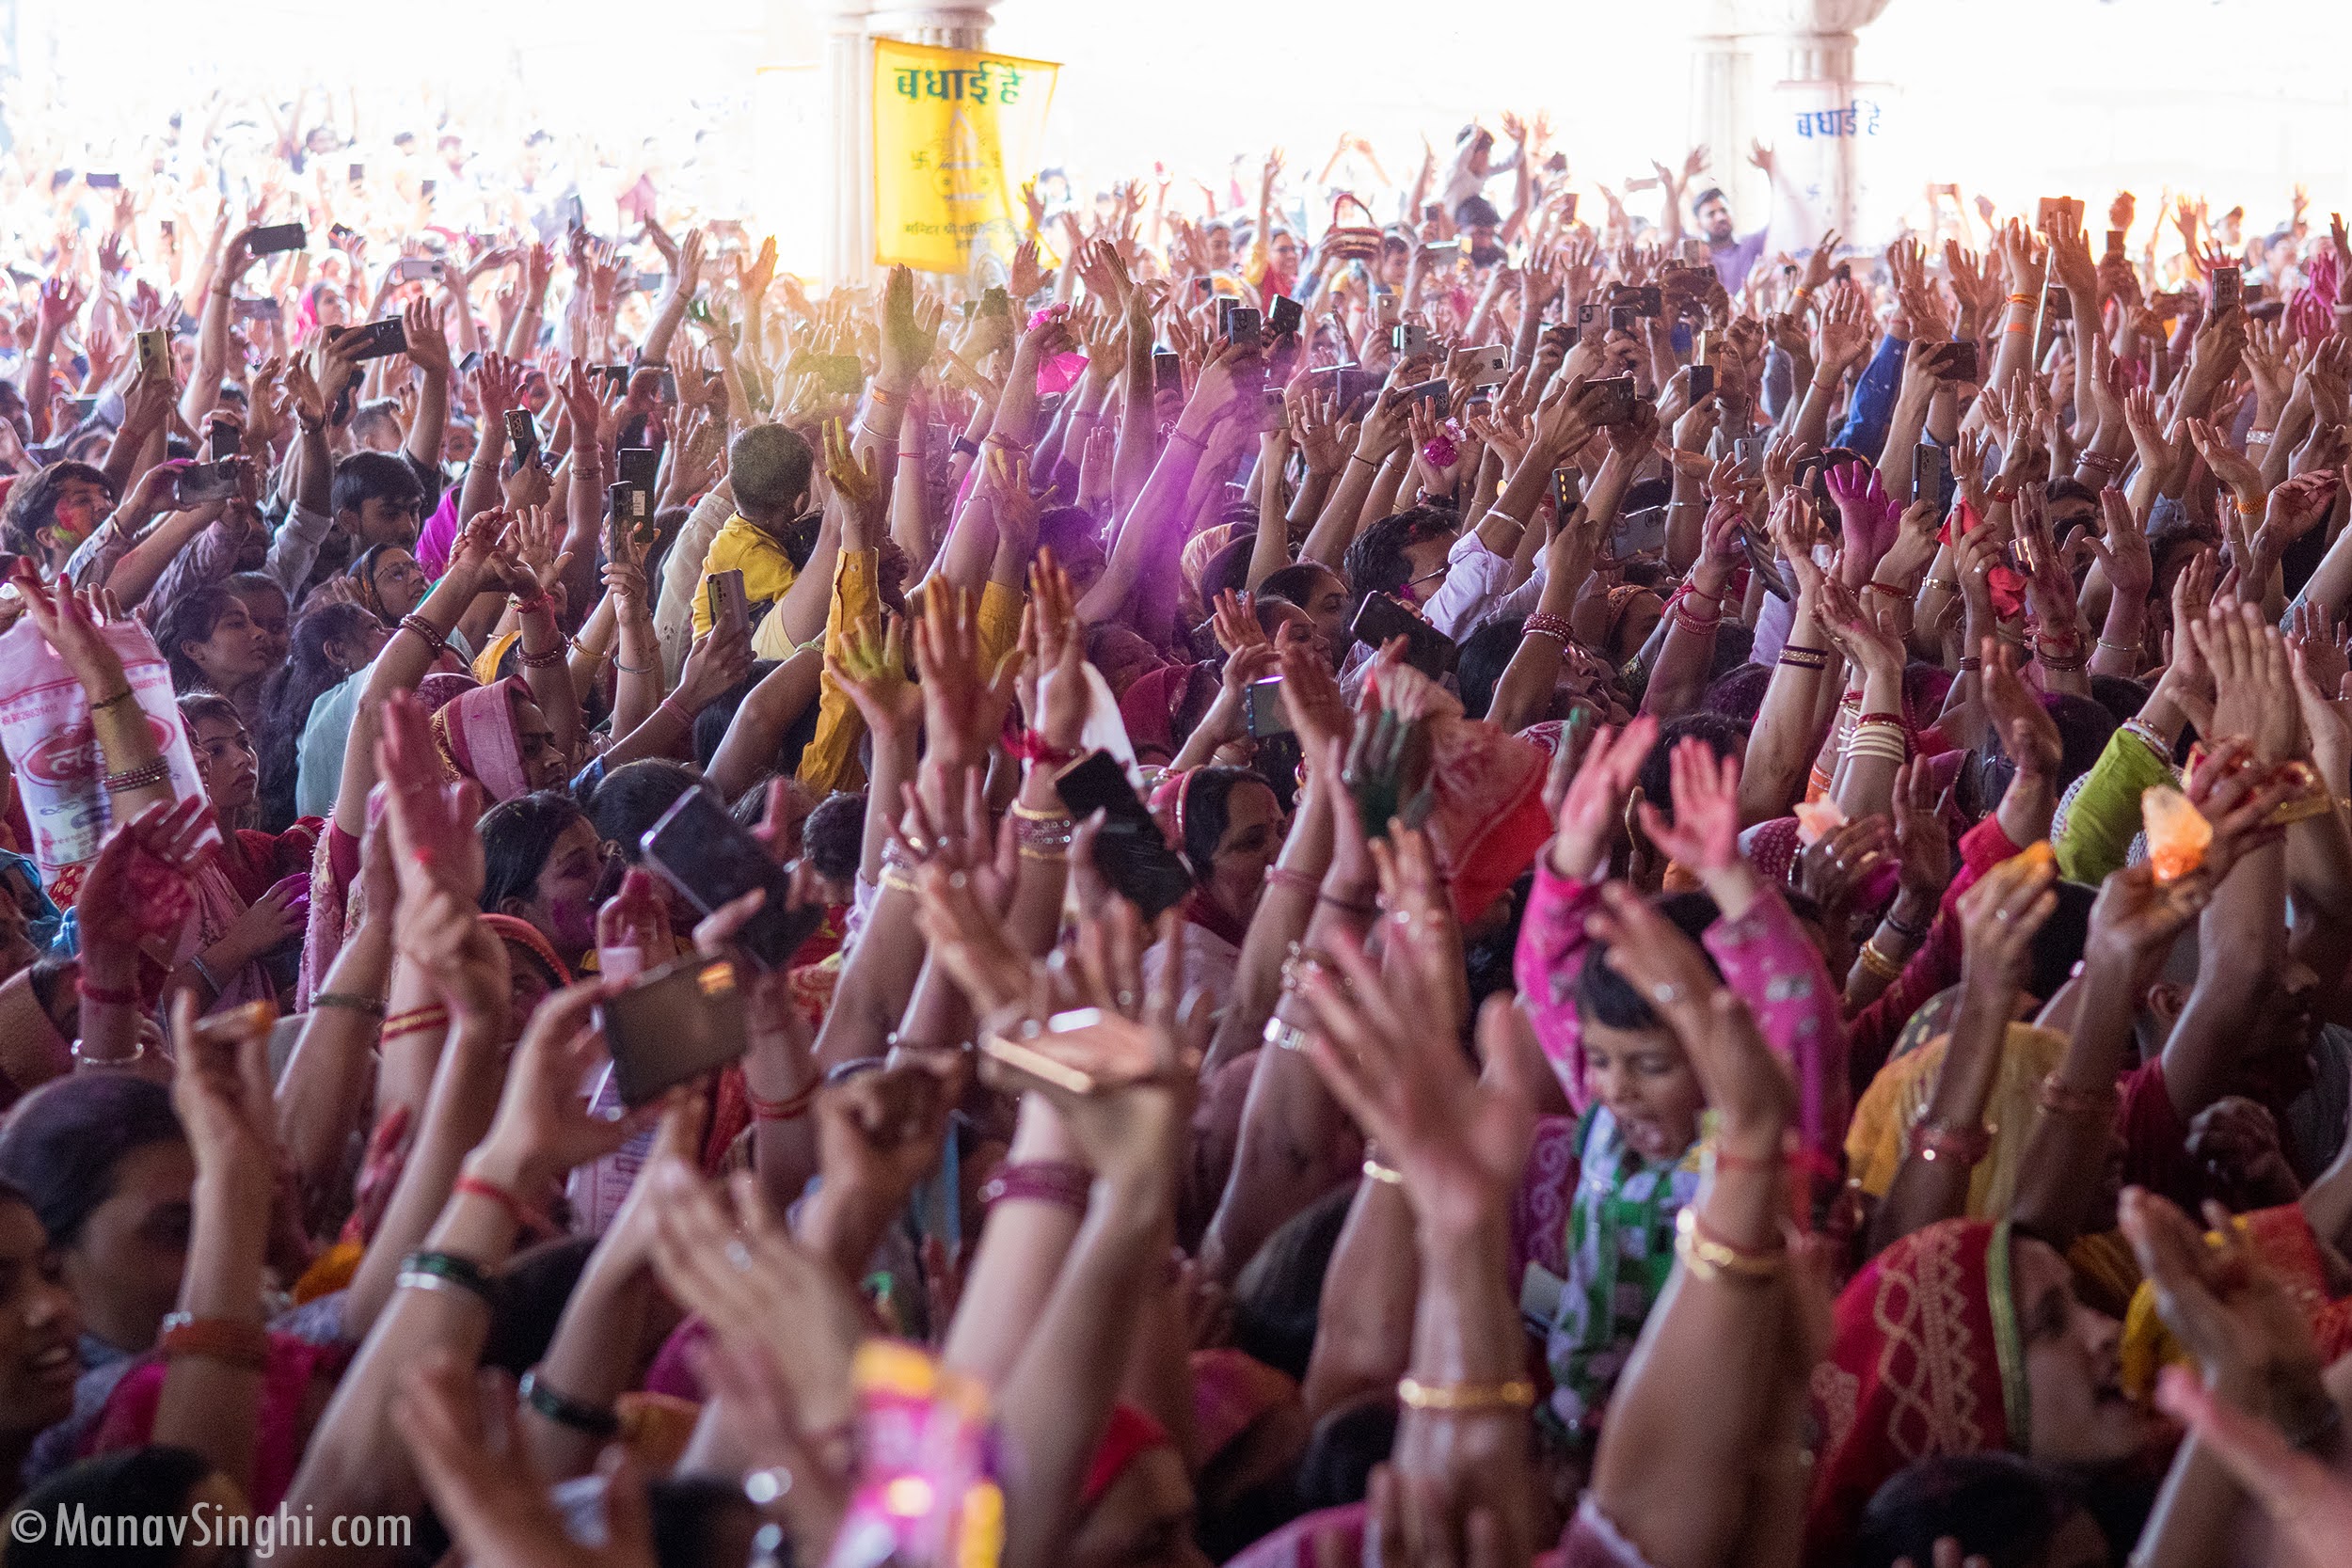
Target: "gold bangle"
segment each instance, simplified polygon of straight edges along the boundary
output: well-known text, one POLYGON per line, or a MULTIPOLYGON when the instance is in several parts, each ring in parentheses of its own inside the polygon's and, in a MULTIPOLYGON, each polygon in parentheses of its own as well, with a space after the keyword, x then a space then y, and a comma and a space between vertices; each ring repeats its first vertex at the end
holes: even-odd
POLYGON ((1880 979, 1892 982, 1899 978, 1901 972, 1900 964, 1879 949, 1874 937, 1863 943, 1858 953, 1859 959, 1867 972, 1880 979))
POLYGON ((1028 808, 1016 800, 1009 808, 1015 816, 1031 821, 1045 822, 1066 821, 1071 819, 1071 814, 1066 808, 1050 811, 1043 811, 1028 808))
POLYGON ((1533 1383, 1522 1378, 1492 1383, 1425 1384, 1408 1375, 1400 1379, 1397 1388, 1399 1401, 1410 1409, 1465 1414, 1499 1411, 1524 1411, 1534 1406, 1535 1392, 1533 1383))
POLYGON ((1785 1246, 1768 1252, 1749 1253, 1701 1233, 1694 1210, 1686 1207, 1677 1215, 1676 1255, 1694 1277, 1707 1281, 1722 1274, 1743 1279, 1761 1281, 1777 1278, 1785 1272, 1788 1256, 1785 1246))
POLYGON ((1067 862, 1067 848, 1047 849, 1025 844, 1018 846, 1017 854, 1020 859, 1042 862, 1057 863, 1067 862))
POLYGON ((881 875, 881 885, 883 890, 902 893, 912 895, 916 892, 915 884, 904 871, 893 866, 885 866, 881 875))
POLYGON ((1364 1176, 1383 1184, 1399 1187, 1403 1186, 1403 1179, 1399 1171, 1367 1155, 1362 1164, 1361 1170, 1364 1176))

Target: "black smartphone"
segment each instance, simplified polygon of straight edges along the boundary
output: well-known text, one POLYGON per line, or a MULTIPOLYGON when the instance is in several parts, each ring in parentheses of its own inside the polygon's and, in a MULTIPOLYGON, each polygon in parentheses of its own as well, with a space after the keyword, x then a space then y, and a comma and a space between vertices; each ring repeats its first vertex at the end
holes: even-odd
POLYGON ((505 412, 504 419, 509 447, 508 472, 515 472, 530 463, 538 452, 539 441, 535 424, 530 412, 524 409, 510 409, 505 412))
POLYGON ((602 378, 605 383, 608 393, 625 393, 630 377, 630 367, 626 364, 614 363, 590 367, 591 373, 602 378))
POLYGON ((1095 839, 1095 861, 1104 877, 1149 920, 1181 901, 1192 889, 1194 879, 1183 859, 1168 847, 1161 829, 1136 793, 1121 765, 1108 752, 1097 751, 1063 770, 1056 780, 1056 789, 1075 818, 1083 820, 1100 810, 1105 819, 1095 839))
POLYGON ((1244 349, 1254 350, 1261 346, 1263 323, 1261 311, 1246 308, 1236 308, 1228 314, 1226 322, 1226 339, 1229 343, 1244 349))
POLYGON ((1581 502, 1581 473, 1576 467, 1564 467, 1553 469, 1551 477, 1553 499, 1559 520, 1564 524, 1570 518, 1581 502))
POLYGON ((1592 417, 1597 423, 1613 426, 1626 423, 1632 418, 1638 395, 1634 377, 1626 375, 1587 384, 1585 390, 1591 401, 1592 417))
POLYGON ((227 499, 236 493, 239 483, 237 468, 233 463, 213 462, 191 465, 179 472, 174 481, 172 497, 175 509, 186 510, 195 506, 227 499))
POLYGON ((1310 372, 1312 377, 1327 377, 1330 389, 1343 412, 1354 408, 1359 401, 1378 393, 1383 384, 1381 375, 1359 366, 1331 366, 1310 372))
POLYGON ((744 1001, 732 960, 686 958, 640 976, 596 1004, 596 1016, 613 1067, 612 1081, 623 1106, 633 1109, 656 1100, 673 1086, 695 1079, 741 1056, 747 1048, 744 1001))
POLYGON ((1635 332, 1639 316, 1635 309, 1629 306, 1615 306, 1609 309, 1609 324, 1611 332, 1630 336, 1635 332))
POLYGON ((1443 377, 1436 377, 1414 386, 1404 392, 1406 401, 1422 401, 1431 404, 1436 417, 1442 420, 1451 414, 1449 384, 1443 377))
POLYGON ((1260 738, 1291 732, 1293 727, 1282 711, 1280 701, 1281 678, 1278 676, 1253 682, 1246 689, 1246 728, 1249 737, 1260 738))
POLYGON ((482 361, 482 353, 478 349, 469 351, 457 363, 458 373, 462 375, 471 375, 479 367, 482 361))
POLYGON ((2212 277, 2212 313, 2217 316, 2238 306, 2243 298, 2242 270, 2235 266, 2215 268, 2212 277))
POLYGON ((617 475, 622 483, 640 487, 650 497, 657 483, 660 459, 659 449, 648 447, 623 447, 618 450, 617 475))
POLYGON ((1927 501, 1940 508, 1945 504, 1947 478, 1949 472, 1948 453, 1943 446, 1931 442, 1920 442, 1915 449, 1911 499, 1915 502, 1927 501))
POLYGON ((119 175, 115 173, 103 173, 93 172, 86 175, 86 184, 92 189, 119 189, 121 183, 119 175))
POLYGON ((349 182, 356 184, 361 182, 364 176, 364 170, 365 166, 363 163, 356 162, 347 165, 347 179, 349 182))
POLYGON ((238 297, 232 305, 232 314, 235 319, 243 321, 278 322, 281 318, 281 309, 277 298, 264 296, 253 298, 238 297))
POLYGON ((1974 384, 1980 380, 1979 346, 1976 341, 1958 341, 1944 346, 1938 372, 1939 379, 1974 384))
POLYGON ((235 458, 239 454, 240 447, 238 431, 234 424, 225 420, 215 420, 208 427, 208 455, 211 462, 217 464, 235 458))
POLYGON ((424 179, 420 182, 421 194, 429 200, 436 193, 437 186, 437 182, 433 179, 424 179))
POLYGON ((1299 331, 1303 322, 1303 309, 1297 300, 1288 295, 1276 294, 1269 301, 1264 325, 1267 335, 1277 339, 1299 331))
POLYGON ((824 918, 822 907, 789 908, 790 879, 746 827, 739 826, 705 790, 688 790, 640 840, 644 859, 701 913, 707 914, 758 888, 766 890, 767 900, 739 934, 738 942, 756 965, 771 971, 786 966, 824 918))
POLYGON ((619 559, 629 538, 649 542, 654 535, 650 490, 624 480, 609 487, 609 512, 606 551, 608 560, 619 559))
POLYGON ((1715 368, 1711 365, 1694 362, 1689 369, 1688 386, 1691 403, 1695 404, 1713 394, 1716 382, 1715 368))
POLYGON ((1656 318, 1663 313, 1662 288, 1656 283, 1632 287, 1629 292, 1630 295, 1629 304, 1637 315, 1643 318, 1656 318))
POLYGON ((744 575, 739 568, 710 574, 704 579, 711 635, 715 638, 731 629, 748 637, 751 628, 748 601, 744 584, 744 575))
POLYGON ((1440 678, 1452 665, 1455 651, 1454 643, 1387 594, 1367 594, 1351 626, 1351 635, 1375 651, 1398 636, 1407 639, 1406 662, 1434 679, 1440 678))
POLYGON ((248 249, 254 256, 263 256, 299 250, 307 245, 307 230, 304 224, 296 222, 259 227, 252 230, 248 240, 248 249))
POLYGON ((1155 392, 1169 392, 1181 395, 1183 391, 1183 376, 1181 356, 1173 351, 1158 350, 1152 354, 1153 388, 1155 392))
POLYGON ((357 360, 368 360, 405 353, 407 347, 404 324, 399 317, 387 317, 343 332, 333 333, 338 340, 346 336, 358 337, 359 342, 349 357, 357 360))

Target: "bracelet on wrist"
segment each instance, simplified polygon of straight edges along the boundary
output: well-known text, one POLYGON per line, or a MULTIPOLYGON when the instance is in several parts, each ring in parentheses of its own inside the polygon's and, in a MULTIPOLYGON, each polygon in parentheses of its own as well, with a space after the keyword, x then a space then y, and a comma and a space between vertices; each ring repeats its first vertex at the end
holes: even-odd
POLYGON ((495 1314, 501 1303, 501 1294, 496 1275, 476 1260, 445 1251, 420 1250, 407 1256, 395 1277, 395 1289, 417 1289, 473 1296, 495 1314))
POLYGON ((594 1405, 568 1398, 548 1386, 542 1377, 538 1368, 528 1369, 516 1386, 517 1400, 551 1422, 597 1439, 610 1438, 618 1433, 622 1423, 614 1407, 594 1405))

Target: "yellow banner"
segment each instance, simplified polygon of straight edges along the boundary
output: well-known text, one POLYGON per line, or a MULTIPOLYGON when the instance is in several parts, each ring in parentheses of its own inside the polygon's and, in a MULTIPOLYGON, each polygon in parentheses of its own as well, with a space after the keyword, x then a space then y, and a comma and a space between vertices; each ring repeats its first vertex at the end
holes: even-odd
POLYGON ((1009 258, 1025 229, 1019 185, 1035 168, 1058 68, 1056 63, 879 40, 875 43, 874 121, 876 261, 933 272, 963 273, 982 252, 1009 258))

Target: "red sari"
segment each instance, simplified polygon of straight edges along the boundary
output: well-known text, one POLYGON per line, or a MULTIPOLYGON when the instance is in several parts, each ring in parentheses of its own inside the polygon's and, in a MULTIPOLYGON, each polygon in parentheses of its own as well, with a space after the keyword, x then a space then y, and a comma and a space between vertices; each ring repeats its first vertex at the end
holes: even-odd
POLYGON ((1822 1437, 1805 1524, 1806 1562, 1819 1564, 1840 1560, 1868 1501, 1883 1483, 1917 1460, 2024 1448, 2027 1418, 2023 1346, 2010 1289, 2010 1227, 1975 1220, 1948 1220, 1904 1237, 1875 1258, 1847 1286, 1836 1302, 1832 1354, 1813 1371, 1811 1411, 1822 1437))

